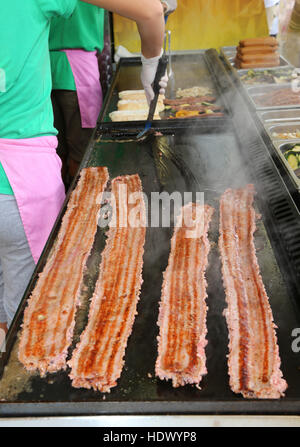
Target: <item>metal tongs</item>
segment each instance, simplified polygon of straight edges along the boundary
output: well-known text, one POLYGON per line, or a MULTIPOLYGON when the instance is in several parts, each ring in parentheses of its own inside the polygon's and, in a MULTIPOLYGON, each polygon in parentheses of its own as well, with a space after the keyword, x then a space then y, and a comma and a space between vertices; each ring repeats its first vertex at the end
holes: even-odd
POLYGON ((160 88, 159 82, 164 75, 166 71, 168 63, 168 58, 166 54, 166 35, 165 33, 164 46, 164 51, 162 56, 159 61, 157 69, 155 78, 152 86, 154 93, 154 97, 150 104, 148 117, 144 129, 137 135, 137 139, 140 139, 146 135, 151 129, 154 115, 158 100, 160 88))
POLYGON ((168 30, 168 56, 169 60, 168 69, 168 81, 170 97, 172 99, 176 98, 175 97, 175 77, 174 73, 172 69, 172 62, 171 43, 171 32, 172 31, 168 30))

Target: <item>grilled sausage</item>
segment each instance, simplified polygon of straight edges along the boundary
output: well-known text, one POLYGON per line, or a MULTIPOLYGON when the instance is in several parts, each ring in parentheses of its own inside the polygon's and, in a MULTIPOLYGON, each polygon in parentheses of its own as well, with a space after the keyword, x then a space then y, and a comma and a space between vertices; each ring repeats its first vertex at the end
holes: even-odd
POLYGON ((240 41, 239 44, 241 47, 256 46, 260 45, 265 46, 276 46, 279 44, 278 43, 275 37, 269 36, 265 37, 259 38, 253 38, 245 39, 240 41))

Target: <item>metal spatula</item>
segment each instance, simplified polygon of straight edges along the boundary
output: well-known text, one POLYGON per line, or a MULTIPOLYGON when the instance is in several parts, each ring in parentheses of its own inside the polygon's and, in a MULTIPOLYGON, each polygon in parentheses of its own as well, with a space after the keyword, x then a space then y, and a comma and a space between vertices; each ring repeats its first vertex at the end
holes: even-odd
POLYGON ((168 62, 168 58, 164 51, 164 53, 160 59, 158 65, 155 78, 153 83, 152 86, 154 93, 154 97, 150 104, 148 117, 146 122, 145 127, 137 136, 137 140, 143 137, 150 131, 152 124, 154 115, 158 100, 159 95, 160 87, 159 83, 161 79, 165 74, 168 62))

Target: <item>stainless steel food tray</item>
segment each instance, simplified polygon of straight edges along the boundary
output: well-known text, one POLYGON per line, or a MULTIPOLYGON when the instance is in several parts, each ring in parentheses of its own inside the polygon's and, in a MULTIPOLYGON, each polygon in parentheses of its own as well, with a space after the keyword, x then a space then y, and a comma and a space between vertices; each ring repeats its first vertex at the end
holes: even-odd
MULTIPOLYGON (((220 55, 225 59, 227 59, 230 64, 240 73, 245 73, 250 69, 238 69, 234 67, 234 60, 236 53, 236 46, 226 46, 220 48, 220 55)), ((267 70, 265 69, 272 70, 276 70, 280 67, 293 67, 290 63, 284 56, 280 55, 280 65, 275 67, 267 67, 255 68, 255 70, 262 71, 267 70)))
POLYGON ((298 122, 278 123, 272 123, 264 124, 264 126, 266 130, 272 141, 277 141, 281 143, 290 142, 295 142, 295 141, 300 139, 300 137, 292 138, 281 139, 281 138, 273 136, 274 131, 275 132, 280 133, 287 132, 291 132, 300 131, 300 119, 298 122))
POLYGON ((300 122, 300 109, 283 109, 279 110, 275 109, 271 109, 273 110, 261 111, 258 112, 258 116, 263 123, 273 123, 271 124, 280 123, 287 123, 294 122, 299 120, 300 122))
POLYGON ((291 67, 277 67, 276 70, 275 70, 271 68, 261 68, 253 69, 242 70, 238 70, 237 73, 244 87, 244 88, 248 89, 253 87, 260 86, 276 85, 281 86, 288 83, 292 81, 293 80, 289 81, 275 82, 271 83, 255 81, 253 84, 245 82, 242 78, 243 75, 247 75, 247 73, 251 70, 255 71, 256 72, 266 72, 264 71, 270 72, 274 71, 274 74, 277 70, 277 72, 281 70, 283 71, 289 69, 293 72, 294 67, 290 66, 291 67))
MULTIPOLYGON (((272 70, 276 70, 281 67, 287 67, 292 65, 281 55, 280 56, 280 64, 274 67, 261 67, 255 68, 255 70, 262 71, 267 70, 265 69, 272 70)), ((239 73, 247 73, 248 70, 249 72, 249 68, 245 69, 239 69, 234 66, 234 62, 235 54, 234 55, 230 57, 226 56, 228 58, 229 62, 238 72, 239 73)))
POLYGON ((298 190, 299 193, 300 191, 300 178, 297 177, 295 173, 290 166, 283 154, 283 153, 288 147, 296 144, 300 144, 300 139, 296 140, 292 140, 281 142, 283 141, 274 141, 274 143, 273 144, 285 168, 291 179, 295 185, 295 186, 298 190))
MULTIPOLYGON (((289 67, 293 67, 281 54, 280 56, 280 65, 273 67, 261 67, 255 68, 253 69, 257 71, 274 70, 278 70, 278 68, 283 68, 283 67, 287 68, 289 67)), ((248 69, 235 69, 238 71, 239 75, 241 75, 248 72, 249 71, 249 67, 248 69)), ((231 59, 230 62, 232 64, 234 63, 231 59)))
POLYGON ((220 54, 224 57, 231 57, 232 55, 234 56, 236 52, 236 46, 225 46, 220 48, 220 54))
POLYGON ((277 109, 275 110, 290 109, 299 109, 300 107, 300 102, 296 105, 292 104, 288 104, 280 106, 272 105, 274 106, 263 106, 256 104, 255 99, 257 97, 264 94, 285 88, 290 88, 290 84, 281 84, 279 85, 256 86, 246 89, 246 90, 253 105, 257 110, 272 110, 277 109))

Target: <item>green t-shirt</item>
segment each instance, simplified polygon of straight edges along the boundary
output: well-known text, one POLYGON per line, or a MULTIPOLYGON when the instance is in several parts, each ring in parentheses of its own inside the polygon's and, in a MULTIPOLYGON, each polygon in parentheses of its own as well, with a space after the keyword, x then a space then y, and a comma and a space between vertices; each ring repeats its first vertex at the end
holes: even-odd
POLYGON ((88 52, 98 51, 101 52, 104 44, 104 10, 96 6, 81 2, 78 3, 72 16, 68 20, 61 17, 52 18, 51 23, 49 41, 53 89, 57 89, 76 90, 74 78, 66 53, 59 51, 63 49, 82 49, 88 52))
POLYGON ((0 164, 0 194, 14 195, 12 194, 14 194, 10 184, 3 167, 1 163, 0 164))
MULTIPOLYGON (((19 0, 7 1, 1 0, 0 13, 0 138, 15 139, 21 139, 58 134, 53 124, 53 115, 50 95, 52 86, 51 81, 51 72, 48 42, 49 36, 50 21, 52 17, 60 15, 68 17, 72 14, 78 0, 19 0)), ((7 178, 1 165, 0 180, 0 191, 7 191, 7 178)))

